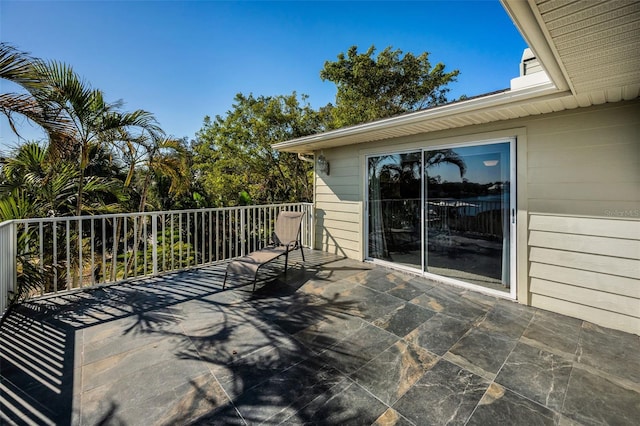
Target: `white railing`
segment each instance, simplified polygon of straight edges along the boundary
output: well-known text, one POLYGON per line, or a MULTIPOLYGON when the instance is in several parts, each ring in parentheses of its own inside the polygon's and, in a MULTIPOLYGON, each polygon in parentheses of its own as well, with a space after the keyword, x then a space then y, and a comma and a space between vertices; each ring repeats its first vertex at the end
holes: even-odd
POLYGON ((154 275, 202 265, 223 262, 263 247, 270 242, 276 218, 281 210, 304 211, 301 240, 304 247, 313 247, 313 205, 309 203, 285 204, 102 215, 92 216, 42 218, 6 221, 0 224, 0 314, 5 312, 9 300, 22 280, 32 280, 26 286, 29 297, 53 294, 70 290, 154 275))
POLYGON ((17 239, 16 224, 12 221, 0 223, 0 316, 4 313, 8 305, 10 294, 15 291, 16 285, 16 267, 17 239))

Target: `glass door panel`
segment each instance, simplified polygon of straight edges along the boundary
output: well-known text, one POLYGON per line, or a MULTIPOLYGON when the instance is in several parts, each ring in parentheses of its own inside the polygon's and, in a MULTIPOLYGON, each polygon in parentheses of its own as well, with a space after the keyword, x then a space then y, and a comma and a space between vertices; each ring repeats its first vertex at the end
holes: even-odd
POLYGON ((422 151, 394 154, 371 157, 367 158, 368 179, 368 257, 383 260, 418 269, 422 269, 422 234, 421 221, 422 191, 422 151))
POLYGON ((494 289, 508 292, 510 283, 510 248, 511 170, 510 166, 511 147, 509 142, 455 148, 424 151, 424 205, 425 271, 431 273, 494 289))

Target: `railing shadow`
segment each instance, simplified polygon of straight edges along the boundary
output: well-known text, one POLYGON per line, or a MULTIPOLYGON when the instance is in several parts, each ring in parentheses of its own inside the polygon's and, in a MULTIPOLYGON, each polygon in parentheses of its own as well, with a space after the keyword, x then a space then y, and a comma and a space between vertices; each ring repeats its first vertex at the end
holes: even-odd
MULTIPOLYGON (((322 281, 333 274, 331 264, 340 259, 310 252, 303 267, 290 268, 287 276, 281 275, 282 267, 276 263, 262 273, 256 293, 250 293, 251 282, 237 282, 225 291, 221 290, 224 265, 191 270, 123 285, 107 286, 25 303, 13 309, 0 327, 2 342, 1 358, 2 393, 6 396, 2 403, 2 420, 18 423, 30 421, 40 424, 61 424, 82 423, 79 412, 81 385, 74 374, 82 364, 76 344, 76 333, 122 319, 133 320, 120 330, 122 335, 171 337, 175 338, 174 355, 175 360, 204 362, 214 374, 191 378, 176 406, 168 407, 163 419, 164 424, 232 424, 262 422, 271 417, 281 422, 285 414, 296 415, 296 421, 318 423, 316 410, 304 410, 313 400, 325 398, 344 378, 338 371, 316 359, 315 352, 294 336, 296 332, 323 321, 340 321, 353 313, 353 305, 335 298, 301 293, 300 288, 312 280, 322 281), (194 327, 189 325, 189 313, 181 308, 195 301, 216 318, 216 322, 194 327)), ((93 421, 103 424, 121 423, 123 407, 114 399, 105 402, 106 406, 93 421)), ((322 344, 328 347, 337 343, 339 339, 326 335, 322 344)), ((331 410, 343 411, 350 418, 348 407, 333 404, 331 410)), ((334 271, 345 270, 349 267, 337 266, 334 271)))
POLYGON ((69 327, 30 305, 21 305, 13 308, 6 316, 0 328, 0 395, 0 424, 39 424, 50 425, 71 424, 74 379, 75 329, 69 327))

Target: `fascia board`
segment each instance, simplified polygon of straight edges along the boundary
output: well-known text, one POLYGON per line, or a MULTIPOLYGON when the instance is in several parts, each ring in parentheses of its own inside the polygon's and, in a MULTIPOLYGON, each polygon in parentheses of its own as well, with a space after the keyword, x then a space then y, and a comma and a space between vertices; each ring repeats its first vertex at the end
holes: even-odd
POLYGON ((402 115, 359 125, 344 128, 277 143, 272 145, 274 149, 282 151, 298 150, 306 145, 330 141, 352 136, 360 135, 409 125, 419 122, 449 118, 453 118, 457 116, 491 109, 508 104, 525 102, 534 99, 538 99, 546 96, 559 97, 568 96, 568 92, 559 91, 552 82, 515 91, 508 91, 488 96, 441 106, 430 109, 402 115))
POLYGON ((568 90, 575 94, 573 86, 554 46, 551 35, 548 32, 539 13, 538 9, 533 0, 500 0, 505 10, 529 46, 533 51, 539 60, 541 65, 559 90, 563 91, 568 90))

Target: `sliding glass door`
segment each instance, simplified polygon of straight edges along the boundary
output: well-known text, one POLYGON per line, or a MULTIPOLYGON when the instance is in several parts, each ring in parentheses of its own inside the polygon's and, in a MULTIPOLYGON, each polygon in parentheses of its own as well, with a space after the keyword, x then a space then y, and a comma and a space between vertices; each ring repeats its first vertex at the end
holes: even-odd
POLYGON ((368 251, 369 257, 386 261, 413 268, 422 268, 422 234, 421 217, 422 195, 422 151, 401 153, 369 157, 367 161, 368 173, 368 210, 369 214, 368 233, 368 251))
POLYGON ((513 252, 514 177, 512 141, 499 142, 372 156, 367 158, 368 174, 368 257, 446 278, 503 292, 510 292, 513 252))
POLYGON ((424 182, 425 210, 425 271, 442 276, 498 290, 506 290, 510 287, 511 185, 511 151, 509 142, 424 151, 425 177, 424 182))

